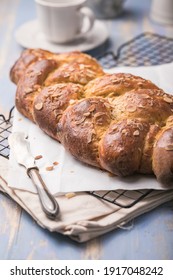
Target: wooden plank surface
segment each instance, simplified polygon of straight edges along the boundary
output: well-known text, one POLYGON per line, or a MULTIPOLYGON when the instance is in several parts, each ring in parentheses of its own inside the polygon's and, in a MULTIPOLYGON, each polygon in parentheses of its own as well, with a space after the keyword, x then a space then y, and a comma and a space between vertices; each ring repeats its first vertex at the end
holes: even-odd
MULTIPOLYGON (((16 204, 3 194, 0 193, 0 259, 59 259, 63 260, 68 259, 149 259, 173 259, 173 202, 167 203, 150 212, 139 217, 134 220, 125 228, 116 230, 112 232, 83 244, 79 244, 57 233, 51 233, 37 225, 35 221, 16 204)), ((14 104, 15 87, 9 80, 9 71, 11 66, 17 58, 22 49, 15 41, 14 36, 14 31, 23 23, 36 17, 34 1, 20 0, 1 0, 0 3, 0 113, 8 114, 9 110, 14 104)), ((141 1, 130 0, 126 1, 125 10, 121 17, 113 20, 104 20, 107 26, 110 34, 109 42, 90 52, 91 55, 96 56, 110 49, 116 53, 117 48, 123 43, 137 35, 145 31, 155 32, 159 34, 173 37, 173 26, 162 26, 152 22, 149 16, 150 6, 151 0, 141 1)))

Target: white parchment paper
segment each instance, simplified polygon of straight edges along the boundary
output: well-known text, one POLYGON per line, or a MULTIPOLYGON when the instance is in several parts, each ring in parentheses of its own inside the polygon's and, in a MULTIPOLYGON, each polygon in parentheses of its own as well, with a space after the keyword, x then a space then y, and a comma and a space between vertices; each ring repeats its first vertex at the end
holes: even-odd
MULTIPOLYGON (((29 137, 31 152, 33 156, 42 155, 42 158, 36 161, 36 163, 44 180, 51 193, 54 194, 69 192, 102 190, 129 189, 127 190, 142 189, 166 189, 159 183, 158 183, 154 176, 137 175, 125 178, 111 177, 108 172, 102 171, 84 164, 76 160, 67 152, 65 150, 62 145, 45 134, 34 124, 23 116, 15 109, 13 127, 13 131, 24 131, 29 137), (46 167, 53 165, 53 162, 58 162, 58 165, 55 165, 53 171, 47 171, 46 167)), ((168 93, 173 93, 173 81, 172 77, 173 67, 173 63, 158 66, 136 67, 126 67, 116 68, 106 71, 111 73, 116 72, 125 72, 134 74, 150 80, 168 93)), ((25 168, 18 165, 12 152, 10 153, 8 183, 10 187, 29 191, 34 193, 36 191, 30 179, 27 177, 25 168)))

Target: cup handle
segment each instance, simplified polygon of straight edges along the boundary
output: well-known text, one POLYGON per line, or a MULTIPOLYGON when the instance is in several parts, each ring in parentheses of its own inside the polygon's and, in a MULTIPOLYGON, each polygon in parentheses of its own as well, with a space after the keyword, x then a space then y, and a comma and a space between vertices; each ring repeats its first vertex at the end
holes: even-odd
POLYGON ((81 15, 83 19, 82 26, 80 33, 80 35, 86 34, 87 33, 91 30, 93 26, 95 21, 95 17, 94 14, 91 9, 90 9, 86 7, 81 7, 79 10, 79 12, 81 15), (83 24, 86 17, 88 19, 88 23, 87 27, 83 30, 83 24))

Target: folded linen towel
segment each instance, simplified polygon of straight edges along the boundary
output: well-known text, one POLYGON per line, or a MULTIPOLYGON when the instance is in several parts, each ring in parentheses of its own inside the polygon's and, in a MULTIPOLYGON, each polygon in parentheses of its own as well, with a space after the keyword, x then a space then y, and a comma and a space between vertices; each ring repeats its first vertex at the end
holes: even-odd
POLYGON ((60 214, 57 220, 53 221, 47 218, 41 207, 39 200, 38 195, 30 192, 9 188, 7 183, 8 167, 8 160, 0 156, 0 190, 6 193, 34 218, 33 219, 42 227, 46 228, 50 231, 58 232, 68 236, 74 240, 80 242, 84 242, 108 232, 124 225, 129 221, 138 216, 146 212, 151 210, 161 204, 172 199, 173 199, 173 190, 165 191, 161 191, 157 190, 153 191, 142 200, 130 208, 121 208, 115 205, 95 197, 85 192, 76 193, 73 197, 69 198, 64 195, 55 197, 60 205, 60 214))

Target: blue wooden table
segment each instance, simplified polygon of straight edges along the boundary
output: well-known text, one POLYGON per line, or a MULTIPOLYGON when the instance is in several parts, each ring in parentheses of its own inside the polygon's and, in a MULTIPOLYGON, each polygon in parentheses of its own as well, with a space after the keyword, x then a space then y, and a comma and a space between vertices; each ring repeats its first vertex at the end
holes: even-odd
MULTIPOLYGON (((133 225, 128 229, 119 229, 83 244, 79 244, 57 233, 51 233, 39 227, 33 219, 15 203, 3 194, 0 193, 0 259, 55 259, 59 260, 86 259, 122 259, 126 260, 135 259, 173 259, 173 201, 165 204, 152 211, 137 218, 133 221, 133 225)), ((22 0, 1 0, 0 3, 0 112, 7 116, 10 109, 14 104, 15 86, 9 81, 9 71, 11 66, 18 57, 22 49, 16 42, 14 38, 14 31, 22 24, 36 17, 34 1, 22 0)), ((116 53, 119 46, 130 39, 143 32, 147 31, 171 37, 173 37, 173 26, 163 26, 152 22, 149 15, 151 0, 142 1, 132 0, 126 0, 124 12, 120 17, 113 20, 105 20, 110 36, 109 41, 105 44, 90 52, 91 55, 96 56, 103 54, 105 50, 112 50, 116 53)))

